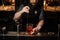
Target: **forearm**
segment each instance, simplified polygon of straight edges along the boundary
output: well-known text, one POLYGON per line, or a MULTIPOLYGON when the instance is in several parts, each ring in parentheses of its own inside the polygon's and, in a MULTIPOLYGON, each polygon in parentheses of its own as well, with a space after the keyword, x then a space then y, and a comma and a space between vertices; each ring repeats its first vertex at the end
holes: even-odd
POLYGON ((38 30, 41 29, 42 25, 43 27, 44 21, 45 20, 40 20, 38 23, 36 28, 38 28, 38 30))
POLYGON ((15 13, 13 20, 17 20, 20 19, 21 16, 23 12, 22 11, 18 11, 20 12, 15 13))

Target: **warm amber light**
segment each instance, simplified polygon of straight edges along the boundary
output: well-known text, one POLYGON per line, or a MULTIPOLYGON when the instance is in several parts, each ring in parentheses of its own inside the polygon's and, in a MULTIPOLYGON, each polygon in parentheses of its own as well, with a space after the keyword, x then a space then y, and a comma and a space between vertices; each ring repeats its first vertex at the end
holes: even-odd
POLYGON ((5 0, 11 3, 11 5, 5 5, 4 2, 1 6, 0 4, 0 11, 15 11, 15 0, 5 0))
POLYGON ((12 0, 12 3, 15 3, 15 0, 12 0))
POLYGON ((44 4, 45 6, 46 2, 45 0, 43 4, 44 4))

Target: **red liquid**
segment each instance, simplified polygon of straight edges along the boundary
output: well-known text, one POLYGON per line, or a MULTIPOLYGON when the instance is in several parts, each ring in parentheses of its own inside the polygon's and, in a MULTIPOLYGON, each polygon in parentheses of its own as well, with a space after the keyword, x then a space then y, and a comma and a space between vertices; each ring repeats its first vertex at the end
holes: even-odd
POLYGON ((29 34, 31 34, 31 32, 33 28, 31 27, 27 27, 26 30, 28 33, 29 34))

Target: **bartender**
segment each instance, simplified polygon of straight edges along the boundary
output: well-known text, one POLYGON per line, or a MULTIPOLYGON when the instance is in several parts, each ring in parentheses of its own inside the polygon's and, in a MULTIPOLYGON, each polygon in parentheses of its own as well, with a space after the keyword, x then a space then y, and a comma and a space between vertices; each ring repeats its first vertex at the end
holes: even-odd
POLYGON ((25 31, 26 29, 26 24, 33 24, 33 28, 31 32, 31 34, 37 33, 39 30, 40 32, 40 30, 42 27, 44 23, 44 17, 43 6, 39 6, 38 2, 40 1, 38 0, 28 0, 29 2, 27 5, 21 4, 18 10, 15 14, 13 19, 14 21, 18 20, 16 21, 20 20, 20 22, 22 25, 22 31, 25 31))

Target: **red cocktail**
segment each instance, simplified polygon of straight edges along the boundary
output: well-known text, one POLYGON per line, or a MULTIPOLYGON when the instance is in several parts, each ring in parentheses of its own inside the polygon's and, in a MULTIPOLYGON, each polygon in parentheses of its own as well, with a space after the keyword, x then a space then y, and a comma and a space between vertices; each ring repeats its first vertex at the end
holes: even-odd
POLYGON ((32 34, 31 33, 33 29, 33 24, 28 24, 26 30, 28 34, 32 34))

